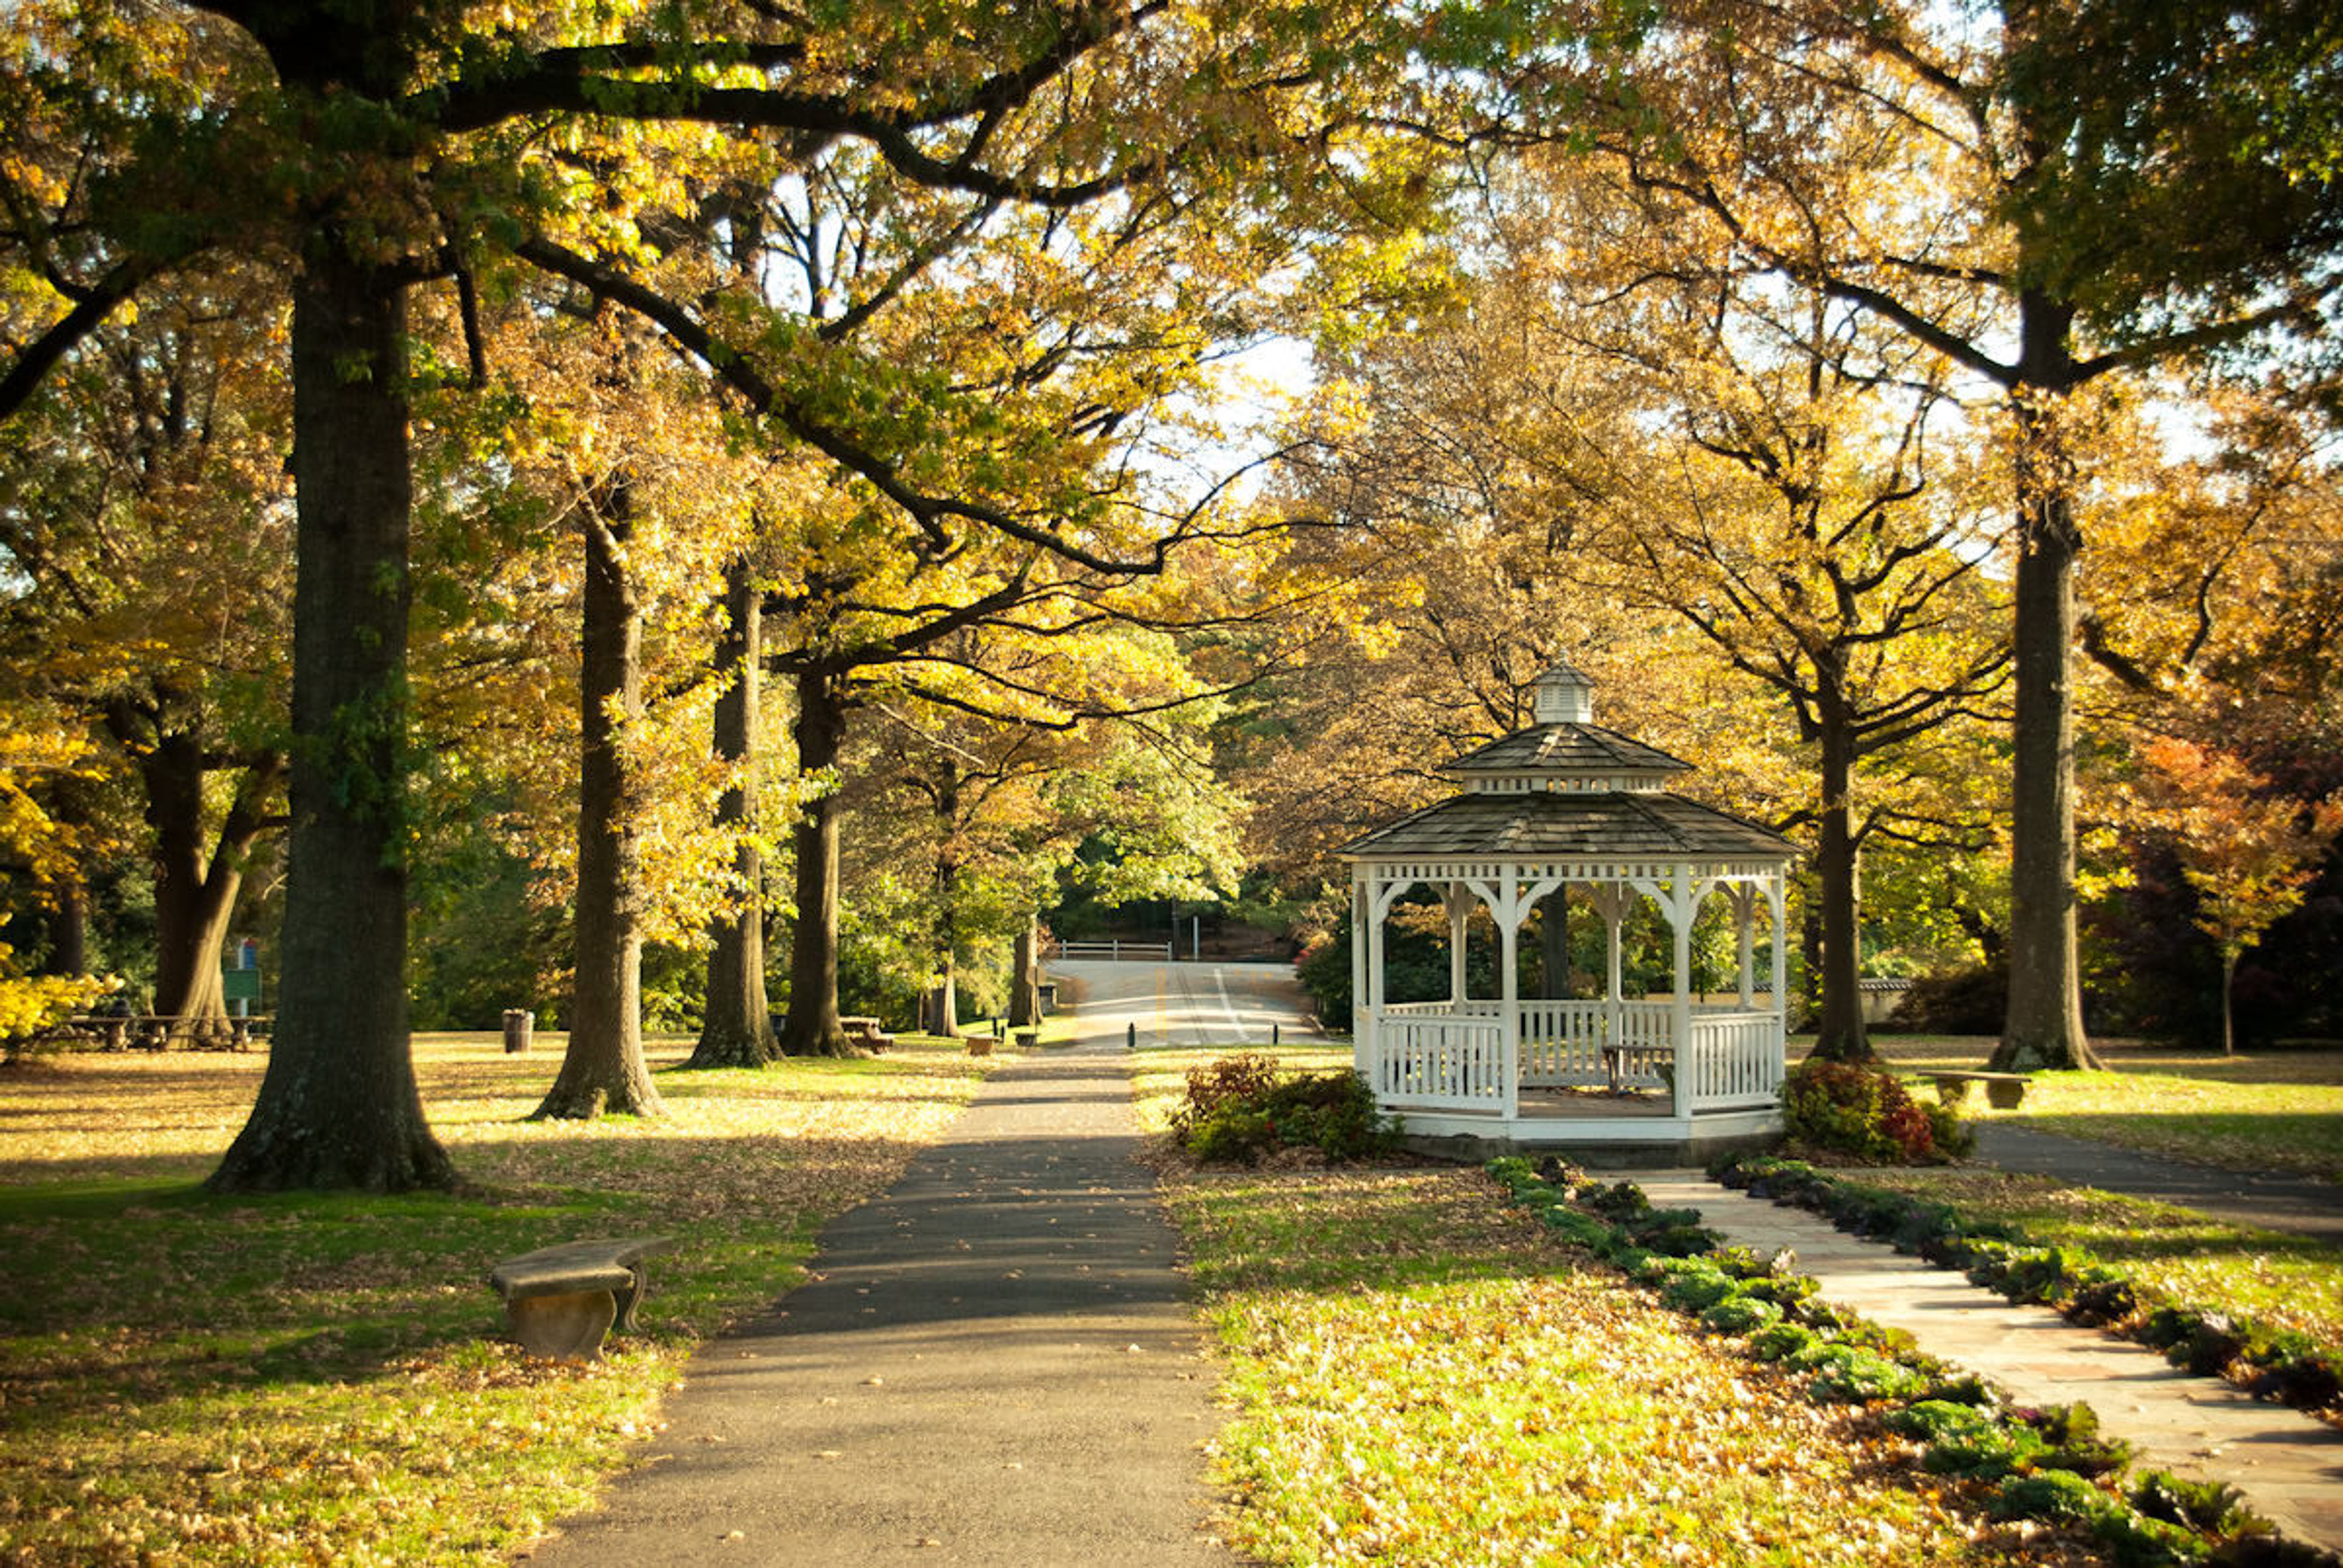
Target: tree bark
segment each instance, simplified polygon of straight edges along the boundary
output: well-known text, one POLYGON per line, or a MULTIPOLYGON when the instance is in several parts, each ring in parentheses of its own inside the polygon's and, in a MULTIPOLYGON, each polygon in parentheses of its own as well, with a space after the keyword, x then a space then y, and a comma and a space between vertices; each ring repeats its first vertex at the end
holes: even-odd
POLYGON ((52 900, 47 910, 47 950, 42 968, 45 975, 78 979, 87 974, 87 906, 85 887, 77 878, 60 882, 51 889, 52 900))
POLYGON ((2222 956, 2222 993, 2221 997, 2222 1039, 2225 1056, 2232 1057, 2236 1055, 2233 1011, 2234 980, 2237 965, 2237 956, 2225 948, 2222 956))
POLYGON ((780 1054, 771 1020, 765 970, 763 859, 753 836, 759 812, 753 770, 760 746, 759 714, 760 683, 761 599, 745 558, 729 568, 726 587, 726 629, 716 656, 727 684, 712 715, 714 756, 732 769, 737 781, 721 796, 715 816, 719 828, 735 837, 734 870, 740 902, 714 920, 704 1021, 689 1068, 763 1067, 780 1054))
POLYGON ((2060 427, 2058 402, 2074 370, 2065 345, 2072 311, 2027 296, 2021 319, 2028 385, 2014 397, 2018 435, 2015 485, 2018 549, 2015 583, 2015 690, 2009 992, 2004 1034, 1990 1061, 1996 1071, 2097 1066, 2081 1014, 2074 818, 2074 734, 2069 656, 2076 630, 2073 578, 2081 540, 2073 515, 2074 467, 2060 427))
POLYGON ((1026 924, 1015 939, 1012 952, 1012 971, 1009 1006, 1009 1022, 1013 1027, 1038 1027, 1041 1020, 1040 985, 1040 944, 1038 915, 1029 915, 1026 924))
POLYGON ((1816 859, 1817 897, 1820 916, 1821 1005, 1814 1056, 1828 1060, 1866 1061, 1875 1058, 1861 1004, 1857 867, 1857 849, 1853 829, 1852 778, 1855 739, 1843 707, 1826 701, 1819 706, 1821 806, 1816 859))
POLYGON ((154 883, 157 916, 156 1013, 203 1025, 216 1020, 224 1030, 226 1012, 220 956, 237 900, 247 856, 267 825, 264 802, 285 766, 282 759, 264 759, 240 772, 233 802, 206 852, 203 793, 209 765, 199 736, 184 731, 166 734, 138 760, 148 820, 157 835, 154 883))
POLYGON ((1566 1000, 1570 994, 1568 912, 1567 888, 1557 888, 1539 901, 1540 992, 1548 1000, 1566 1000))
POLYGON ((960 795, 959 769, 948 756, 940 760, 935 799, 939 846, 932 874, 934 976, 926 1001, 926 1032, 945 1039, 960 1039, 956 989, 959 870, 957 842, 960 795))
POLYGON ((413 1072, 407 1028, 405 742, 411 491, 404 364, 405 286, 393 275, 356 259, 330 229, 315 236, 296 289, 292 329, 297 572, 295 610, 287 888, 277 1021, 262 1084, 248 1121, 207 1182, 215 1191, 344 1187, 383 1191, 453 1186, 457 1173, 426 1121, 413 1072))
MULTIPOLYGON (((850 1056, 862 1054, 850 1043, 839 1020, 838 983, 840 801, 834 782, 825 782, 804 808, 804 815, 794 829, 796 912, 791 924, 790 993, 778 1043, 788 1056, 850 1056)), ((842 744, 846 715, 843 675, 835 669, 816 667, 799 671, 794 681, 799 709, 793 729, 800 776, 809 777, 834 769, 842 744)))
POLYGON ((630 530, 628 494, 620 478, 587 517, 581 638, 580 700, 582 745, 578 826, 574 978, 564 1063, 532 1119, 591 1119, 603 1111, 657 1116, 664 1110, 642 1054, 640 1030, 641 912, 639 768, 628 756, 629 731, 641 719, 640 608, 627 558, 630 530))

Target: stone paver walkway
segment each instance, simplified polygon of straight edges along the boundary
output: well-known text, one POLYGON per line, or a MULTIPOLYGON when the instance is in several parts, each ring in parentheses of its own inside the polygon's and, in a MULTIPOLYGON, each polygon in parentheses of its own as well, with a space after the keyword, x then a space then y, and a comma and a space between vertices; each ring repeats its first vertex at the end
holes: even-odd
POLYGON ((782 1299, 766 1318, 704 1347, 663 1412, 668 1427, 594 1513, 572 1519, 531 1558, 539 1568, 638 1568, 656 1564, 976 1564, 1038 1568, 1109 1563, 1230 1568, 1237 1560, 1199 1528, 1209 1509, 1200 1444, 1217 1429, 1213 1365, 1204 1358, 1151 1174, 1138 1164, 1126 1074, 1119 1053, 1028 1057, 993 1075, 943 1143, 920 1155, 895 1190, 840 1219, 823 1233, 814 1280, 782 1299))
POLYGON ((1795 1251, 1798 1270, 1818 1279, 1823 1298, 1911 1333, 1924 1351, 1993 1380, 2024 1403, 2087 1402, 2099 1414, 2103 1430, 2134 1443, 2143 1464, 2229 1482, 2286 1533, 2332 1550, 2343 1550, 2343 1432, 2285 1407, 2255 1399, 2222 1382, 2178 1372, 2153 1352, 2097 1331, 2077 1327, 2046 1308, 2019 1305, 1969 1283, 1961 1274, 1846 1235, 1811 1213, 1721 1187, 1695 1171, 1627 1172, 1658 1207, 1691 1207, 1734 1242, 1769 1251, 1786 1245, 1795 1251))

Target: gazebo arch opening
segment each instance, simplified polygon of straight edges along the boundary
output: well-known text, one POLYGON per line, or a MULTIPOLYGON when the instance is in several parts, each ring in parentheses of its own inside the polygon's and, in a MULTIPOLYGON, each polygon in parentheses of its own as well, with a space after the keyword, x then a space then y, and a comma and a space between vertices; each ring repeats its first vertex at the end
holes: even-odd
MULTIPOLYGON (((1456 760, 1446 771, 1464 783, 1463 793, 1363 836, 1342 851, 1352 866, 1355 1062, 1384 1107, 1401 1114, 1413 1138, 1540 1147, 1612 1144, 1640 1158, 1767 1137, 1780 1127, 1775 1101, 1785 1064, 1785 879, 1794 847, 1768 830, 1666 792, 1661 784, 1688 765, 1592 722, 1589 682, 1564 660, 1539 678, 1535 723, 1456 760), (1534 917, 1559 909, 1601 923, 1604 955, 1596 995, 1525 994, 1523 957, 1534 917), (1390 935, 1393 909, 1429 898, 1445 912, 1450 977, 1444 996, 1407 1000, 1390 994, 1390 935), (1630 995, 1622 937, 1639 908, 1657 912, 1670 948, 1664 995, 1630 995), (1731 982, 1721 993, 1695 993, 1694 939, 1704 909, 1718 910, 1733 933, 1731 982), (1495 994, 1473 994, 1468 941, 1475 912, 1485 912, 1496 936, 1495 994)), ((1562 990, 1547 962, 1534 991, 1562 990)))

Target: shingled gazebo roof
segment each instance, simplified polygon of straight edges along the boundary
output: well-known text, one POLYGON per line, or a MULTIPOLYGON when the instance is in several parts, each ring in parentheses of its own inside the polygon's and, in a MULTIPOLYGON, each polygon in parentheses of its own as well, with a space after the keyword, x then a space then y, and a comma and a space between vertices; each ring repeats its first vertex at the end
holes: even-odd
POLYGON ((1466 793, 1431 806, 1363 836, 1342 848, 1340 853, 1353 857, 1403 858, 1487 855, 1543 859, 1693 859, 1775 858, 1796 853, 1795 845, 1768 830, 1702 804, 1657 791, 1524 792, 1521 793, 1466 793))
POLYGON ((1463 776, 1481 772, 1520 772, 1531 770, 1611 774, 1623 771, 1669 773, 1692 771, 1692 765, 1659 749, 1600 726, 1582 723, 1537 724, 1487 743, 1454 759, 1440 770, 1445 774, 1463 776))
POLYGON ((1463 792, 1363 835, 1337 851, 1347 859, 1380 860, 1483 857, 1636 862, 1784 859, 1798 853, 1795 845, 1769 830, 1713 808, 1664 792, 1663 779, 1692 770, 1689 763, 1592 721, 1591 681, 1563 658, 1540 676, 1534 693, 1535 723, 1468 752, 1441 769, 1463 783, 1463 792))

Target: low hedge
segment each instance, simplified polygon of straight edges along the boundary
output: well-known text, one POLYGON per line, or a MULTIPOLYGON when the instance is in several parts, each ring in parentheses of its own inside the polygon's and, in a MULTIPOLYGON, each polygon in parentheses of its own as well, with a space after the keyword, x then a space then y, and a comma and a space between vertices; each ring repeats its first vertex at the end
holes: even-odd
POLYGON ((1802 1161, 1736 1154, 1711 1168, 1710 1175, 1727 1186, 1809 1209, 1855 1235, 1883 1240, 1940 1266, 1965 1271, 1972 1281, 2019 1302, 2049 1305, 2079 1324, 2107 1329, 2162 1352, 2173 1364, 2200 1374, 2223 1376, 2249 1392, 2315 1413, 2343 1413, 2343 1356, 2297 1332, 2277 1329, 2247 1316, 2175 1302, 2081 1246, 2037 1244, 2016 1228, 1999 1221, 1970 1222, 1950 1206, 1828 1175, 1802 1161))
MULTIPOLYGON (((1740 1337, 1748 1354, 1807 1373, 1809 1398, 1871 1405, 1885 1428, 1923 1444, 1922 1468, 1970 1487, 1978 1505, 1993 1518, 2034 1520, 2091 1537, 2117 1568, 2165 1568, 2201 1563, 2228 1568, 2343 1568, 2343 1558, 2276 1535, 2226 1487, 2150 1471, 2122 1485, 2132 1456, 2127 1444, 2099 1435, 2095 1413, 2081 1404, 2043 1410, 2014 1409, 1995 1385, 1917 1352, 1910 1337, 1815 1299, 1815 1281, 1791 1273, 1786 1254, 1767 1258, 1715 1239, 1700 1252, 1669 1253, 1645 1244, 1653 1236, 1681 1242, 1701 1228, 1674 1211, 1655 1210, 1631 1183, 1601 1186, 1567 1166, 1507 1156, 1487 1165, 1488 1174, 1564 1240, 1614 1265, 1716 1332, 1740 1337)), ((1785 1185, 1797 1185, 1807 1168, 1777 1161, 1785 1185)), ((1922 1230, 1943 1234, 1939 1215, 1922 1230)))

